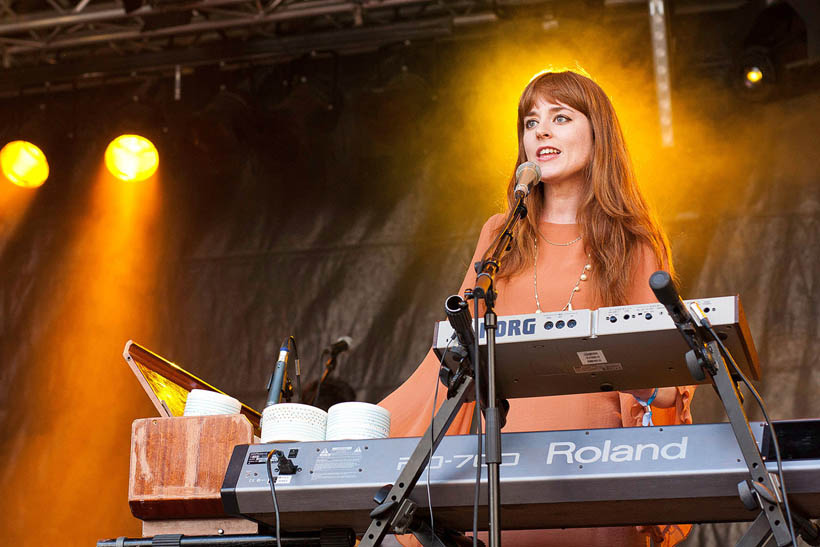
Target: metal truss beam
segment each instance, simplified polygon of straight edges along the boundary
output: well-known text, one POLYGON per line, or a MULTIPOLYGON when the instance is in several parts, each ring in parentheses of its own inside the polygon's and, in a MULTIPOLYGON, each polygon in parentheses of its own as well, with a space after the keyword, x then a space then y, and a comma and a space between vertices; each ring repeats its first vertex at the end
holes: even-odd
MULTIPOLYGON (((339 53, 370 50, 401 40, 457 39, 472 32, 491 32, 499 18, 499 9, 507 15, 520 9, 529 13, 550 13, 554 5, 575 9, 582 3, 572 0, 143 0, 143 5, 127 14, 119 0, 41 0, 26 12, 11 0, 0 0, 0 95, 33 87, 46 88, 68 83, 85 84, 92 80, 121 74, 244 59, 289 59, 314 50, 327 50, 339 53)), ((650 4, 651 0, 606 0, 602 7, 614 8, 620 5, 650 4)))

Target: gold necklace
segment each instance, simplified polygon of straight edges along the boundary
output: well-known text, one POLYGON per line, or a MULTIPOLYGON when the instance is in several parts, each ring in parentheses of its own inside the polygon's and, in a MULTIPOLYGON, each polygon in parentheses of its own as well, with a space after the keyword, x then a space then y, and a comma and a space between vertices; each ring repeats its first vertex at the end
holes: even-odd
POLYGON ((559 246, 563 247, 570 246, 575 243, 581 240, 583 236, 579 236, 573 240, 566 243, 555 243, 551 241, 542 235, 540 236, 549 244, 555 246, 559 246))
MULTIPOLYGON (((575 294, 580 291, 580 287, 581 283, 588 280, 589 273, 592 268, 590 257, 591 259, 591 255, 587 254, 588 261, 584 266, 578 280, 572 289, 567 304, 559 311, 573 311, 572 304, 572 300, 575 294)), ((534 241, 534 268, 533 272, 534 288, 534 292, 536 307, 536 313, 545 313, 541 310, 538 292, 537 279, 537 257, 538 259, 537 243, 538 233, 534 241)), ((568 246, 580 240, 580 236, 571 242, 564 244, 552 244, 559 246, 568 246)), ((549 244, 550 242, 544 238, 549 244)))

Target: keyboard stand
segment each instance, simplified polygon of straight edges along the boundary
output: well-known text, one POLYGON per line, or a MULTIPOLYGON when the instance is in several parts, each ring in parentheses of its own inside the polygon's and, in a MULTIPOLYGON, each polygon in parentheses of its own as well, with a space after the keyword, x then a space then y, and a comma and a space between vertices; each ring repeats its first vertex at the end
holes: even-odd
POLYGON ((432 423, 418 443, 406 465, 394 484, 382 488, 374 499, 379 504, 370 514, 371 522, 360 543, 360 547, 372 547, 380 544, 388 532, 404 533, 412 532, 423 545, 433 547, 457 547, 465 544, 460 541, 465 537, 456 532, 444 532, 432 534, 426 518, 415 515, 416 505, 409 497, 428 462, 431 454, 437 448, 462 406, 467 400, 474 385, 472 374, 466 372, 471 366, 466 358, 462 364, 465 373, 454 377, 457 384, 449 386, 448 396, 435 415, 432 423))
MULTIPOLYGON (((750 510, 759 510, 759 516, 737 543, 735 547, 782 547, 792 545, 791 536, 780 493, 779 482, 776 474, 768 472, 742 405, 742 396, 738 388, 737 381, 731 374, 716 342, 704 343, 701 334, 701 327, 695 328, 678 324, 679 330, 691 348, 686 355, 687 365, 694 379, 699 381, 709 376, 729 419, 731 427, 752 480, 747 479, 738 483, 738 493, 745 506, 750 510)), ((802 532, 805 539, 817 534, 811 522, 798 516, 794 520, 796 535, 802 532)), ((792 507, 792 515, 796 513, 792 507)))

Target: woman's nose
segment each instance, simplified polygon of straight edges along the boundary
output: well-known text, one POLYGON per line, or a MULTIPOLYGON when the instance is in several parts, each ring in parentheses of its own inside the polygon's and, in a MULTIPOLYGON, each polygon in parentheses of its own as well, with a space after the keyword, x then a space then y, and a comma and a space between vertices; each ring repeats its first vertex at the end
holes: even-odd
POLYGON ((549 137, 550 133, 549 128, 545 125, 541 125, 537 128, 536 132, 538 137, 549 137))

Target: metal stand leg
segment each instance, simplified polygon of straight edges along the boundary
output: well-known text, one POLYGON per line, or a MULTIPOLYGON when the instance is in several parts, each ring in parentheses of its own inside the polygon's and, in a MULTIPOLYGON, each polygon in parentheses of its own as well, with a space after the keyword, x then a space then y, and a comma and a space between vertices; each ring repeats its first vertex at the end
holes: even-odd
MULTIPOLYGON (((731 426, 752 480, 758 485, 754 490, 754 495, 760 510, 760 514, 750 529, 738 543, 738 547, 761 547, 767 544, 768 537, 772 534, 773 545, 784 546, 791 545, 791 538, 786 518, 782 508, 778 487, 767 470, 741 403, 741 396, 715 341, 708 343, 706 350, 713 366, 710 375, 729 419, 731 426), (758 489, 762 492, 767 492, 766 496, 759 495, 758 489), (765 528, 768 534, 763 534, 759 531, 765 528)), ((688 360, 694 359, 694 355, 687 355, 688 360)))
POLYGON ((488 371, 488 404, 485 411, 486 425, 486 461, 488 469, 489 511, 490 520, 489 541, 491 547, 501 547, 500 502, 500 467, 502 455, 501 438, 501 427, 496 398, 495 360, 495 352, 497 316, 489 307, 485 317, 485 328, 487 339, 488 371))
MULTIPOLYGON (((372 547, 380 544, 382 540, 389 530, 395 517, 415 486, 429 460, 431 443, 434 451, 440 443, 467 397, 473 385, 473 379, 465 375, 458 386, 453 397, 445 400, 433 419, 433 423, 427 430, 414 450, 412 455, 395 483, 385 497, 383 502, 372 511, 370 515, 372 520, 360 543, 360 547, 372 547)), ((405 505, 404 510, 410 509, 405 505)))

